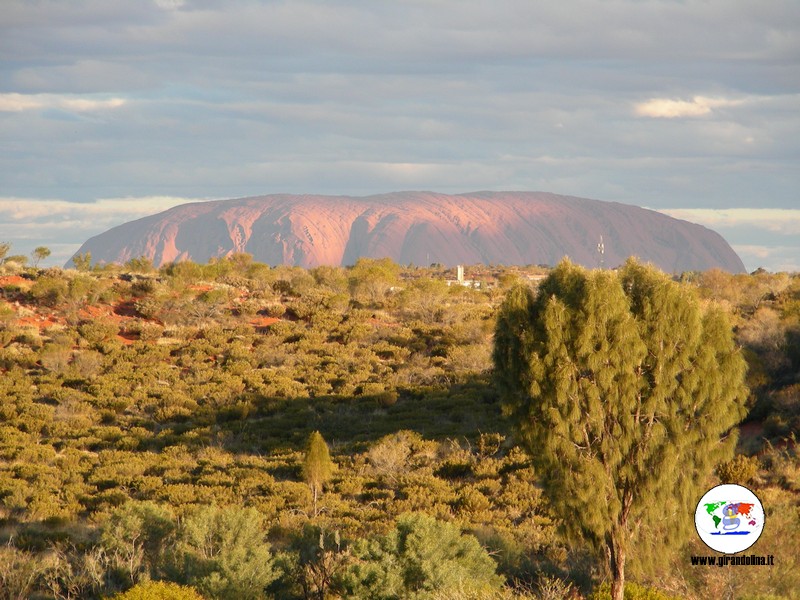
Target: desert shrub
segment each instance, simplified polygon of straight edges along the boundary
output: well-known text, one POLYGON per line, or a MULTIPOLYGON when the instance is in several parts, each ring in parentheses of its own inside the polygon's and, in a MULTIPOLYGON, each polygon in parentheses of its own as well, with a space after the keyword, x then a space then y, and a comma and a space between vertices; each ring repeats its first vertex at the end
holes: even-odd
POLYGON ((491 348, 489 344, 470 344, 466 345, 456 346, 447 349, 447 355, 453 369, 458 373, 479 373, 488 371, 491 365, 491 348))
POLYGON ((275 318, 279 318, 283 316, 286 312, 286 308, 283 304, 277 303, 267 304, 259 313, 263 315, 269 317, 275 318))
POLYGON ((349 272, 349 285, 353 298, 363 305, 378 307, 386 305, 390 293, 393 287, 398 284, 399 266, 387 258, 382 259, 360 258, 349 272))
POLYGON ((76 352, 72 360, 71 366, 74 372, 81 377, 87 379, 95 377, 102 371, 103 363, 103 356, 98 352, 91 350, 83 350, 76 352))
POLYGON ((16 313, 12 307, 8 303, 4 302, 0 302, 0 324, 8 323, 16 317, 16 313))
POLYGON ((129 271, 137 273, 149 273, 153 271, 153 265, 152 260, 144 256, 130 259, 129 261, 124 264, 124 268, 129 271))
POLYGON ((83 338, 91 344, 100 344, 112 338, 117 335, 119 331, 119 327, 116 323, 105 321, 90 321, 79 325, 78 330, 83 338))
POLYGON ((757 457, 748 457, 738 453, 734 458, 717 466, 716 472, 722 483, 730 483, 742 485, 746 485, 754 479, 758 473, 759 467, 759 461, 757 457))
POLYGON ((175 549, 175 565, 180 577, 209 597, 234 600, 256 600, 264 597, 264 588, 277 578, 269 545, 266 541, 262 517, 255 509, 234 507, 222 508, 213 505, 200 508, 186 516, 180 529, 175 549))
POLYGON ((497 454, 505 440, 505 436, 499 433, 480 433, 477 444, 477 450, 479 455, 483 458, 488 458, 497 454))
POLYGON ((112 597, 112 600, 203 600, 203 597, 193 587, 183 586, 175 583, 160 581, 150 581, 138 584, 125 592, 120 593, 112 597))
POLYGON ((196 281, 200 279, 202 275, 202 266, 192 261, 183 261, 175 263, 170 263, 165 265, 160 268, 160 273, 176 281, 182 282, 196 281))
POLYGON ((102 525, 100 543, 109 557, 114 574, 120 583, 135 584, 142 578, 147 579, 157 575, 161 566, 163 552, 169 545, 170 538, 175 529, 174 518, 170 510, 150 502, 129 502, 114 510, 107 521, 102 525))
POLYGON ((105 571, 107 564, 106 556, 101 548, 95 547, 84 549, 72 542, 62 540, 52 541, 47 553, 47 566, 41 586, 49 592, 49 597, 61 600, 69 600, 83 598, 96 598, 105 581, 105 571))
POLYGON ((68 290, 68 284, 66 280, 63 276, 51 276, 47 275, 38 278, 29 291, 30 295, 35 301, 47 306, 53 307, 57 306, 65 300, 68 290))
POLYGON ((404 431, 400 432, 386 436, 377 442, 367 453, 367 458, 377 474, 383 477, 393 480, 401 473, 406 471, 410 467, 409 460, 414 445, 422 439, 416 432, 404 431))
POLYGON ((315 280, 318 285, 338 293, 345 293, 348 289, 347 273, 341 267, 322 265, 309 270, 309 273, 315 280))
POLYGON ((21 600, 29 597, 46 570, 46 566, 41 559, 32 553, 16 548, 10 542, 0 546, 0 600, 21 600))
POLYGON ((504 580, 496 574, 496 564, 474 536, 462 534, 456 525, 440 521, 423 514, 408 514, 400 518, 395 529, 386 535, 358 541, 353 547, 354 563, 342 578, 342 587, 346 590, 345 597, 361 599, 430 598, 432 593, 450 589, 500 589, 504 580))
POLYGON ((62 373, 66 370, 72 355, 71 348, 55 344, 46 344, 42 349, 40 353, 40 361, 43 367, 49 371, 57 373, 62 373))
MULTIPOLYGON (((624 587, 624 600, 680 600, 679 597, 669 595, 654 588, 642 586, 633 582, 627 582, 624 587)), ((589 595, 588 600, 611 600, 611 586, 608 582, 602 584, 598 587, 589 595)))
POLYGON ((165 300, 162 298, 154 296, 148 296, 134 301, 134 307, 139 315, 147 319, 153 319, 158 318, 165 306, 165 300))
POLYGON ((768 400, 770 413, 764 426, 768 434, 772 436, 797 436, 800 432, 800 382, 769 393, 768 400))

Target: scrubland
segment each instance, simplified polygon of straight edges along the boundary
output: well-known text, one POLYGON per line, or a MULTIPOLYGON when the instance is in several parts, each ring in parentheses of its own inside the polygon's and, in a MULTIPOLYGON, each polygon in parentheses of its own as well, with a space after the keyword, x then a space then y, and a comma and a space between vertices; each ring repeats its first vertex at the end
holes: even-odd
MULTIPOLYGON (((507 289, 516 282, 534 285, 543 268, 474 267, 466 272, 483 287, 447 286, 454 270, 397 266, 389 261, 361 260, 353 268, 272 268, 238 255, 204 265, 181 263, 156 270, 143 258, 121 266, 76 270, 0 267, 0 598, 394 598, 443 599, 608 597, 603 561, 574 540, 567 539, 493 389, 491 359, 495 315, 507 289), (332 465, 319 482, 309 481, 307 442, 315 431, 326 441, 332 465)), ((797 598, 800 587, 800 467, 795 446, 800 420, 800 275, 758 273, 734 276, 714 271, 679 275, 678 279, 728 311, 748 366, 750 396, 735 458, 708 472, 708 488, 721 481, 747 484, 764 502, 768 525, 752 553, 775 555, 775 566, 732 569, 691 567, 690 554, 713 554, 695 537, 673 552, 630 552, 630 598, 797 598)))

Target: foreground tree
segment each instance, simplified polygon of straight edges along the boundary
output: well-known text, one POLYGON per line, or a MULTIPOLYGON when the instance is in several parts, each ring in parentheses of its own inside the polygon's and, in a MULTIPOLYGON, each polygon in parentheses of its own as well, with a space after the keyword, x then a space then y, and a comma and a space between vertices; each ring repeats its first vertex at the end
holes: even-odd
POLYGON ((541 284, 536 294, 528 287, 511 289, 498 315, 493 356, 497 385, 541 476, 546 491, 569 533, 606 553, 612 577, 612 599, 623 599, 626 556, 632 542, 647 536, 679 539, 676 530, 690 526, 691 509, 702 491, 701 485, 716 463, 731 456, 736 437, 732 429, 743 418, 745 362, 736 348, 725 314, 713 307, 703 307, 693 293, 654 269, 630 261, 617 272, 587 271, 564 260, 541 284))

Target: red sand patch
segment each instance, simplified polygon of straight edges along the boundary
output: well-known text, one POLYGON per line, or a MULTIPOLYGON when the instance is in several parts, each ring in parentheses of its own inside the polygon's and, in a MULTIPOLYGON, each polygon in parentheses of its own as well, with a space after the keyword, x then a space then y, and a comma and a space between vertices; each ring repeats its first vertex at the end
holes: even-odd
POLYGON ((33 282, 22 277, 17 275, 13 275, 9 276, 4 276, 0 277, 0 286, 13 285, 20 285, 22 284, 27 285, 31 285, 33 282))
POLYGON ((105 305, 91 305, 83 307, 79 314, 81 318, 96 320, 106 320, 118 323, 133 319, 135 310, 132 303, 128 306, 129 303, 122 303, 115 306, 105 305))
POLYGON ((275 323, 279 321, 280 319, 272 317, 260 317, 250 321, 250 324, 257 328, 263 328, 268 327, 275 323))

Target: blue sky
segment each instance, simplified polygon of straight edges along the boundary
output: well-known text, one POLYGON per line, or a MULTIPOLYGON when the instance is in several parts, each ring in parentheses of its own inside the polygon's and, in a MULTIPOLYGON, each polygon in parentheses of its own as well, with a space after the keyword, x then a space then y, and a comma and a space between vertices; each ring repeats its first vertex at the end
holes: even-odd
POLYGON ((282 192, 362 195, 409 189, 452 193, 479 190, 537 190, 635 204, 714 227, 733 245, 749 269, 800 270, 800 13, 796 0, 558 0, 263 1, 143 0, 3 0, 0 34, 0 241, 12 241, 15 253, 27 253, 40 243, 53 248, 52 264, 62 264, 85 239, 119 223, 190 200, 238 197, 282 192))

